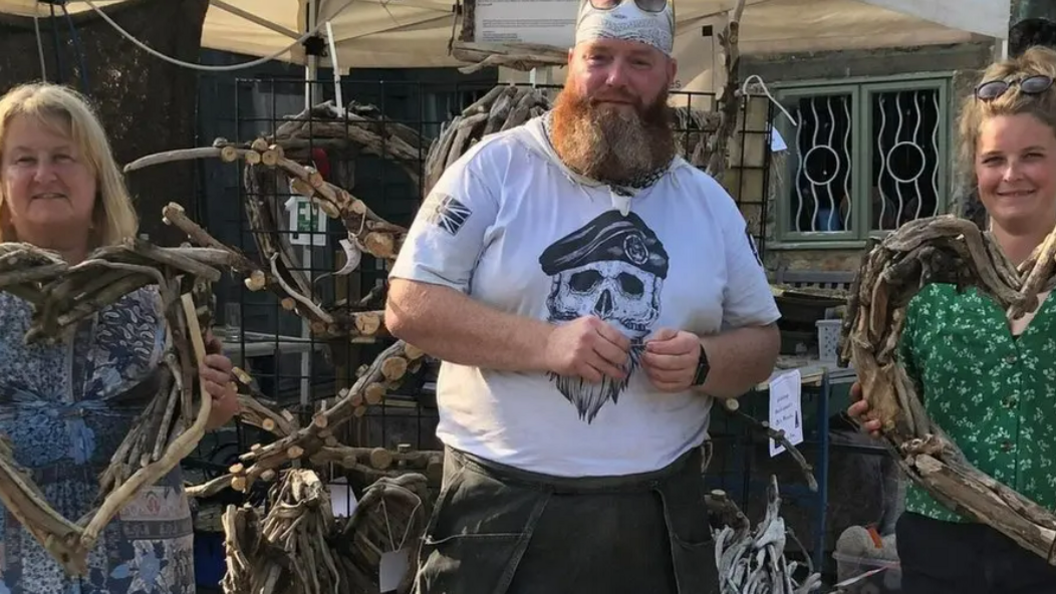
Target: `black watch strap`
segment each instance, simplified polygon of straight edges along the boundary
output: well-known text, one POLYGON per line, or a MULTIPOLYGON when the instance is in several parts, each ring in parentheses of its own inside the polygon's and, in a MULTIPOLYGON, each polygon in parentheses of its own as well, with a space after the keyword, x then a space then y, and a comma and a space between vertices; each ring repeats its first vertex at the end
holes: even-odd
POLYGON ((693 381, 691 385, 694 386, 700 386, 704 384, 710 370, 710 365, 703 345, 701 343, 699 358, 693 381))

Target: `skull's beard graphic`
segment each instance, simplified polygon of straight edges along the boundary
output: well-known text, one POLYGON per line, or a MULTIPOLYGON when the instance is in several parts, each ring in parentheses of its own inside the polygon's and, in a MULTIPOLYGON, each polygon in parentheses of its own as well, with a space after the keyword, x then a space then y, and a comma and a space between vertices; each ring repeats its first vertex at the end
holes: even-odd
POLYGON ((611 400, 614 404, 618 402, 618 396, 626 387, 632 374, 638 367, 641 355, 644 351, 644 343, 637 339, 632 345, 628 363, 624 367, 626 374, 624 378, 619 380, 606 375, 602 379, 601 383, 591 383, 579 376, 561 376, 551 372, 549 375, 559 392, 576 407, 580 419, 591 423, 605 403, 611 400))
POLYGON ((643 340, 652 324, 659 315, 659 300, 663 279, 625 262, 617 261, 601 261, 567 270, 554 276, 548 300, 549 320, 556 323, 569 322, 583 316, 594 315, 617 329, 633 341, 629 359, 625 367, 626 377, 619 380, 604 375, 602 383, 594 384, 579 377, 569 377, 550 374, 559 392, 575 406, 581 419, 592 422, 604 404, 610 400, 616 403, 619 395, 626 387, 631 376, 638 367, 644 348, 643 340))

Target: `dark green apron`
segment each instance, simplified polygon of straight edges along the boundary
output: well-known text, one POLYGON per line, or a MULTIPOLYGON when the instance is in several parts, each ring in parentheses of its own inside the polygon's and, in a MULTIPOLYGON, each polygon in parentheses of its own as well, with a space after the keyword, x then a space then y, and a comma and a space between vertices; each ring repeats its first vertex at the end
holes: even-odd
POLYGON ((664 469, 650 473, 619 477, 563 478, 522 471, 448 448, 446 452, 442 488, 422 541, 414 590, 415 594, 717 594, 718 580, 706 503, 699 448, 695 448, 664 469))

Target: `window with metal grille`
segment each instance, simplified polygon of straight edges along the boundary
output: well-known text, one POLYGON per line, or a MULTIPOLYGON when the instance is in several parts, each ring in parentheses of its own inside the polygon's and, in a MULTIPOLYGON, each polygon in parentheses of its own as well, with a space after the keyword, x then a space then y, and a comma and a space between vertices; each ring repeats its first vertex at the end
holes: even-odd
POLYGON ((777 96, 792 118, 775 122, 788 147, 777 193, 776 240, 786 245, 821 242, 857 246, 869 236, 882 235, 909 221, 945 212, 948 185, 949 149, 949 82, 946 78, 889 81, 871 80, 839 85, 784 87, 777 96))

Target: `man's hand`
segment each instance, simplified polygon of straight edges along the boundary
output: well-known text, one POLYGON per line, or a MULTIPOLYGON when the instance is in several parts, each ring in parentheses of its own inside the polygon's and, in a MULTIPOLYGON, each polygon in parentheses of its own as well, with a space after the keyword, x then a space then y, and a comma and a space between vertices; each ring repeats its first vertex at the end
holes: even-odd
POLYGON ((592 383, 600 383, 605 375, 618 380, 625 378, 631 343, 629 339, 615 327, 594 316, 585 316, 570 322, 556 326, 547 340, 546 357, 547 369, 563 376, 578 376, 592 383))
POLYGON ((689 389, 695 376, 700 357, 701 344, 698 336, 689 332, 663 328, 646 340, 646 350, 642 357, 642 367, 652 383, 657 389, 667 392, 677 392, 689 389))
POLYGON ((207 429, 213 429, 223 426, 236 414, 240 411, 238 396, 233 377, 233 365, 230 359, 222 354, 222 343, 208 330, 205 336, 206 355, 200 368, 199 373, 204 385, 204 389, 213 399, 211 413, 207 425, 207 429))

